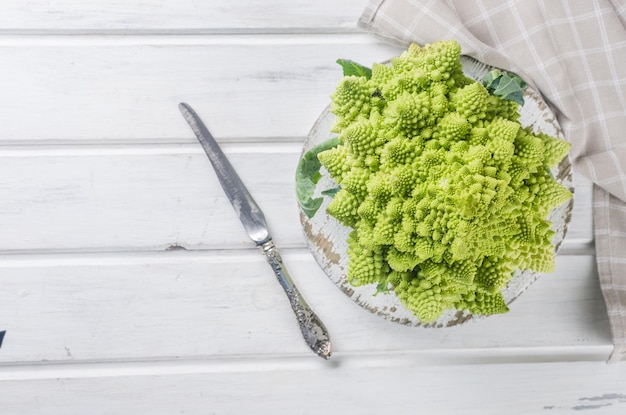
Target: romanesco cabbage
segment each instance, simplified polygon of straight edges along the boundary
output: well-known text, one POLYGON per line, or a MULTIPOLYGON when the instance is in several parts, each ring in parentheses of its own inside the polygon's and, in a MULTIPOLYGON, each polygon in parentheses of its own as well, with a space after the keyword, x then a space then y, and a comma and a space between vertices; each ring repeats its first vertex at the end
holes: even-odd
POLYGON ((488 315, 508 311, 500 290, 511 280, 515 269, 551 272, 554 267, 553 232, 546 217, 549 212, 570 198, 572 193, 554 180, 549 170, 567 155, 570 145, 564 140, 532 132, 518 123, 518 104, 493 95, 481 84, 465 76, 460 61, 460 46, 454 41, 441 41, 420 47, 414 44, 388 65, 374 64, 370 75, 344 76, 331 97, 331 111, 337 116, 332 131, 339 135, 340 145, 318 153, 318 159, 341 188, 327 208, 327 212, 352 230, 348 242, 347 280, 354 285, 370 284, 385 285, 424 323, 435 321, 446 309, 468 310, 473 313, 488 315))

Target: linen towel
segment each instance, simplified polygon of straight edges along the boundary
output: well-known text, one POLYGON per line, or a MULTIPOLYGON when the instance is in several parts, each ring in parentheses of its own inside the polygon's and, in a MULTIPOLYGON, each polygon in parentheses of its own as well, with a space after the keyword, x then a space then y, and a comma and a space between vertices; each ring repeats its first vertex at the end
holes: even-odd
POLYGON ((459 42, 463 53, 490 65, 516 73, 541 94, 556 116, 566 139, 572 144, 571 157, 574 170, 586 176, 594 182, 593 211, 596 255, 601 287, 609 315, 614 347, 609 362, 617 362, 626 354, 626 0, 586 0, 582 1, 546 0, 370 0, 359 21, 359 26, 380 37, 405 46, 412 42, 423 44, 451 38, 459 42))

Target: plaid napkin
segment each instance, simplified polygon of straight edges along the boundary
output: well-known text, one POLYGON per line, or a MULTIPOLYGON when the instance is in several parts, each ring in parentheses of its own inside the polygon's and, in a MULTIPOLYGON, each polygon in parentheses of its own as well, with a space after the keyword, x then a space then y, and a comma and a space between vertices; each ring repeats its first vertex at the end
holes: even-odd
POLYGON ((614 349, 609 361, 619 361, 626 353, 626 64, 626 0, 569 1, 565 0, 475 0, 371 0, 359 20, 359 26, 378 36, 402 45, 412 42, 423 44, 445 39, 455 39, 460 43, 463 53, 486 63, 518 74, 542 95, 557 117, 565 136, 572 144, 571 158, 574 170, 594 181, 593 210, 597 260, 601 286, 606 303, 613 335, 614 349))

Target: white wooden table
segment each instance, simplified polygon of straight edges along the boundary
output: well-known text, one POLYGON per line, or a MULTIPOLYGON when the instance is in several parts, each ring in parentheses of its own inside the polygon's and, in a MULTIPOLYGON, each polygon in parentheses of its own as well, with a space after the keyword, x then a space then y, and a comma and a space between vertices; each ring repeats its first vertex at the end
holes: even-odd
POLYGON ((294 170, 305 138, 341 75, 336 58, 349 58, 366 64, 390 58, 401 51, 357 30, 355 23, 365 4, 364 0, 208 0, 56 0, 3 0, 0 12, 0 328, 7 332, 0 350, 0 414, 405 414, 622 414, 626 409, 626 366, 605 364, 613 345, 595 266, 590 183, 577 175, 574 215, 554 273, 543 277, 512 305, 511 313, 451 329, 410 328, 389 322, 358 307, 325 276, 306 249, 294 192, 294 170), (244 232, 222 191, 204 154, 176 107, 181 100, 190 103, 203 117, 263 209, 292 276, 329 329, 336 350, 330 362, 318 358, 307 349, 285 297, 272 272, 244 232))

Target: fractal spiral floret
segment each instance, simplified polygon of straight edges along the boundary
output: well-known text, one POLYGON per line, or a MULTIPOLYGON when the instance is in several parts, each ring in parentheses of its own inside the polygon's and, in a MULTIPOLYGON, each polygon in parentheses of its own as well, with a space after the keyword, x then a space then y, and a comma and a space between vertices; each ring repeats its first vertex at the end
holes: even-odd
POLYGON ((480 83, 464 76, 460 59, 460 46, 454 41, 443 41, 423 46, 413 45, 388 65, 373 64, 371 76, 344 76, 332 95, 331 111, 337 116, 332 130, 339 136, 339 145, 318 153, 318 160, 340 187, 326 211, 352 230, 348 240, 348 261, 347 279, 352 285, 375 284, 393 290, 402 303, 424 323, 433 322, 447 309, 468 310, 472 313, 487 315, 506 312, 508 308, 501 293, 516 269, 550 273, 554 267, 553 232, 547 218, 549 212, 569 199, 572 194, 549 173, 568 153, 570 146, 566 141, 543 134, 536 134, 520 125, 516 103, 493 95, 480 83))

